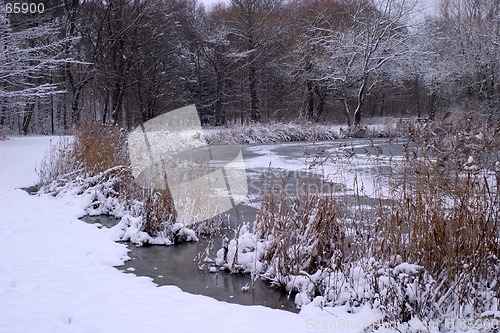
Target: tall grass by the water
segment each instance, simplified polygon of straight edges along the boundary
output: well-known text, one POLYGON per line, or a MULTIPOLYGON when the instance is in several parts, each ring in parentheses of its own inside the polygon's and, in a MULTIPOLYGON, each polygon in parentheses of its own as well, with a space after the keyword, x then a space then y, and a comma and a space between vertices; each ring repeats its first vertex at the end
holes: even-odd
MULTIPOLYGON (((380 308, 387 316, 387 320, 407 321, 414 317, 430 320, 474 318, 486 318, 500 308, 500 144, 496 127, 485 121, 470 120, 467 124, 457 124, 446 132, 439 131, 446 124, 438 123, 417 128, 413 139, 419 143, 414 149, 407 148, 403 160, 391 159, 380 168, 375 164, 375 174, 371 178, 388 180, 371 205, 367 207, 361 178, 353 181, 351 191, 324 193, 313 193, 300 189, 291 197, 284 186, 275 186, 278 191, 264 197, 253 231, 262 246, 256 246, 255 260, 259 262, 257 274, 300 295, 298 304, 303 304, 305 297, 322 296, 324 304, 336 305, 347 304, 352 306, 368 303, 380 308)), ((345 157, 340 154, 336 157, 325 159, 320 163, 334 163, 345 157)), ((270 183, 283 181, 268 176, 270 183)))
POLYGON ((61 192, 73 188, 79 188, 80 194, 89 191, 95 196, 88 210, 90 214, 116 214, 120 215, 126 212, 135 216, 143 216, 142 229, 153 237, 172 234, 171 229, 175 219, 175 214, 173 203, 166 190, 143 189, 135 181, 131 171, 127 148, 126 133, 122 130, 115 126, 108 126, 93 122, 84 122, 80 126, 73 139, 62 139, 53 146, 41 165, 39 174, 42 190, 56 195, 61 192))

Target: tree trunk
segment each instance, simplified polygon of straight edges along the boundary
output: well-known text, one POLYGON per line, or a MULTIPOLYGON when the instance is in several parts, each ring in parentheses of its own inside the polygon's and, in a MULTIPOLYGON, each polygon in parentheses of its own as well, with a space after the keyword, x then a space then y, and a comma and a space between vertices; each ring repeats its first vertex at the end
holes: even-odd
POLYGON ((318 97, 318 102, 317 109, 314 115, 314 122, 318 122, 320 117, 323 113, 324 111, 324 107, 328 91, 325 87, 321 87, 321 89, 317 84, 315 87, 315 92, 318 97))
MULTIPOLYGON (((80 115, 79 104, 79 100, 81 92, 83 88, 83 82, 81 86, 76 82, 76 78, 73 74, 71 64, 67 63, 65 67, 65 71, 70 85, 72 95, 71 108, 71 113, 70 117, 71 121, 71 126, 73 130, 76 130, 79 125, 80 115)), ((76 21, 79 8, 79 0, 64 0, 64 5, 67 19, 68 23, 68 30, 64 32, 66 36, 74 36, 76 31, 76 21)), ((71 45, 68 44, 65 49, 65 52, 68 56, 70 53, 71 45)), ((65 127, 66 130, 66 124, 65 127)))
POLYGON ((382 98, 380 110, 380 117, 384 117, 385 111, 386 98, 386 94, 384 91, 382 94, 382 98))
POLYGON ((357 101, 357 106, 355 111, 354 112, 354 126, 359 126, 361 122, 361 113, 365 98, 366 86, 368 78, 367 76, 364 76, 362 84, 358 92, 357 101))
POLYGON ((354 114, 354 126, 359 126, 361 122, 361 109, 357 109, 354 114))
POLYGON ((250 95, 251 109, 251 120, 254 121, 258 122, 260 119, 260 113, 258 109, 258 102, 257 85, 257 81, 256 70, 255 66, 251 65, 249 68, 248 74, 249 84, 250 95))
POLYGON ((216 94, 215 115, 216 119, 216 125, 219 126, 224 124, 225 122, 225 118, 223 112, 223 104, 222 97, 223 81, 222 76, 220 72, 217 72, 216 94))
POLYGON ((436 93, 432 93, 430 97, 429 119, 432 120, 436 119, 435 118, 435 111, 437 98, 436 93))
POLYGON ((311 80, 307 80, 306 87, 307 85, 307 97, 306 95, 307 100, 306 119, 310 121, 314 121, 314 89, 313 91, 314 86, 312 81, 311 80))
POLYGON ((71 116, 72 126, 75 131, 78 127, 80 122, 81 114, 80 116, 80 111, 79 102, 81 93, 83 89, 83 86, 75 86, 77 87, 72 87, 73 92, 72 93, 73 95, 71 107, 72 112, 71 116))
POLYGON ((108 111, 109 107, 109 93, 106 89, 106 96, 104 102, 104 106, 102 118, 102 124, 105 125, 107 120, 108 111))
POLYGON ((113 124, 116 125, 122 120, 122 106, 123 96, 122 91, 123 91, 122 87, 120 83, 116 83, 112 93, 111 100, 111 116, 113 124))
POLYGON ((5 122, 5 117, 6 119, 5 114, 6 111, 3 106, 0 110, 0 132, 1 130, 4 126, 5 122))
POLYGON ((344 107, 344 111, 346 119, 347 125, 349 127, 353 126, 352 125, 352 122, 350 110, 347 102, 345 98, 342 99, 342 100, 344 107))
POLYGON ((315 86, 313 82, 310 78, 312 77, 312 71, 313 67, 309 57, 307 57, 305 66, 306 76, 307 74, 306 85, 306 93, 307 91, 306 100, 306 119, 310 121, 314 121, 314 90, 315 86))
MULTIPOLYGON (((50 99, 50 111, 51 129, 51 135, 54 135, 55 131, 54 114, 54 105, 53 94, 51 94, 50 99)), ((51 80, 52 82, 52 78, 51 76, 51 80)), ((0 125, 1 127, 1 123, 0 125)))
POLYGON ((34 111, 35 107, 35 103, 33 102, 32 102, 28 104, 27 109, 27 114, 24 116, 22 128, 22 133, 23 135, 27 135, 29 131, 29 128, 34 111))
POLYGON ((421 107, 420 102, 419 85, 419 76, 417 75, 415 79, 415 88, 416 94, 417 112, 417 120, 420 121, 421 119, 421 107))

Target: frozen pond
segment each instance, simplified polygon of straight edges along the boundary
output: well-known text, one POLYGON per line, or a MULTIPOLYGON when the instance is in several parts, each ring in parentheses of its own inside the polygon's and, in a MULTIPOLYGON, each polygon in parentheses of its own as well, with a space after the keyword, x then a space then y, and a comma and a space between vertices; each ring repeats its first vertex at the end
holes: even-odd
MULTIPOLYGON (((370 170, 374 166, 368 160, 374 156, 384 158, 404 156, 404 141, 395 141, 389 142, 385 139, 350 139, 311 143, 307 142, 276 144, 254 144, 241 146, 246 168, 249 193, 246 201, 237 206, 238 214, 233 210, 222 215, 223 227, 221 234, 232 238, 237 223, 254 221, 258 210, 260 198, 265 191, 265 182, 270 172, 277 177, 283 177, 289 191, 293 194, 300 184, 316 184, 319 178, 307 168, 315 158, 323 160, 322 173, 330 174, 340 167, 345 171, 363 169, 370 170), (350 164, 335 165, 335 159, 338 154, 349 154, 350 164)), ((199 257, 209 245, 208 240, 201 235, 198 243, 188 243, 172 246, 148 246, 138 247, 132 244, 128 245, 131 259, 118 268, 126 272, 150 277, 159 285, 175 285, 187 292, 209 296, 219 300, 246 305, 260 305, 297 312, 293 297, 288 298, 284 291, 272 287, 266 282, 260 280, 252 281, 250 274, 230 274, 224 271, 213 273, 199 269, 199 257)), ((327 193, 332 190, 341 192, 348 197, 346 190, 350 185, 333 178, 332 182, 320 191, 327 193)), ((84 218, 87 222, 100 224, 109 227, 117 223, 116 219, 100 216, 84 218)), ((222 247, 221 235, 215 237, 211 256, 222 247)), ((363 205, 373 205, 376 199, 366 194, 363 198, 363 205)))
MULTIPOLYGON (((131 250, 128 254, 131 259, 122 266, 118 267, 121 271, 138 275, 151 277, 157 285, 174 285, 186 292, 208 296, 223 301, 246 305, 262 305, 273 308, 298 312, 292 298, 288 299, 284 291, 272 287, 267 283, 258 279, 252 282, 250 274, 231 274, 225 271, 211 273, 204 269, 200 269, 198 257, 204 252, 209 243, 206 237, 200 235, 200 241, 184 243, 171 246, 145 246, 139 247, 130 243, 126 246, 131 250), (249 288, 245 291, 241 290, 249 288)), ((112 227, 120 220, 109 216, 87 216, 81 219, 89 223, 99 223, 106 227, 112 227)), ((248 206, 240 206, 240 211, 246 220, 256 216, 256 209, 248 206)), ((219 236, 215 241, 214 248, 222 248, 221 239, 219 236)), ((233 231, 226 229, 228 236, 233 231)))

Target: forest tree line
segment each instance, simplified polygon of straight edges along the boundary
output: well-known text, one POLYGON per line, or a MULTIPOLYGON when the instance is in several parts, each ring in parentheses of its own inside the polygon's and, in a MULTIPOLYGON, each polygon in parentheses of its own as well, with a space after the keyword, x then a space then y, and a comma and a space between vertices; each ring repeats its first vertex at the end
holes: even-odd
POLYGON ((500 2, 488 0, 438 0, 432 10, 424 10, 420 2, 410 0, 230 0, 208 9, 194 0, 40 0, 44 5, 44 13, 6 13, 6 5, 15 1, 0 1, 0 128, 12 133, 69 134, 85 119, 129 128, 175 108, 195 102, 204 123, 214 125, 233 123, 304 120, 345 124, 351 126, 362 124, 364 118, 384 116, 434 118, 438 113, 473 107, 498 119, 500 104, 500 2))

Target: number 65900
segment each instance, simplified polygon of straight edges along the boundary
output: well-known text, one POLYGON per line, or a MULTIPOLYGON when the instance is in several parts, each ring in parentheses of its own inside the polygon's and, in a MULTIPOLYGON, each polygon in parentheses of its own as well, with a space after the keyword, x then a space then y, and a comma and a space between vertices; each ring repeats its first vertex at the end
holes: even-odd
POLYGON ((31 3, 24 2, 20 3, 8 3, 5 5, 5 9, 6 13, 10 13, 17 14, 19 13, 24 14, 40 14, 44 12, 45 8, 43 3, 31 3))

